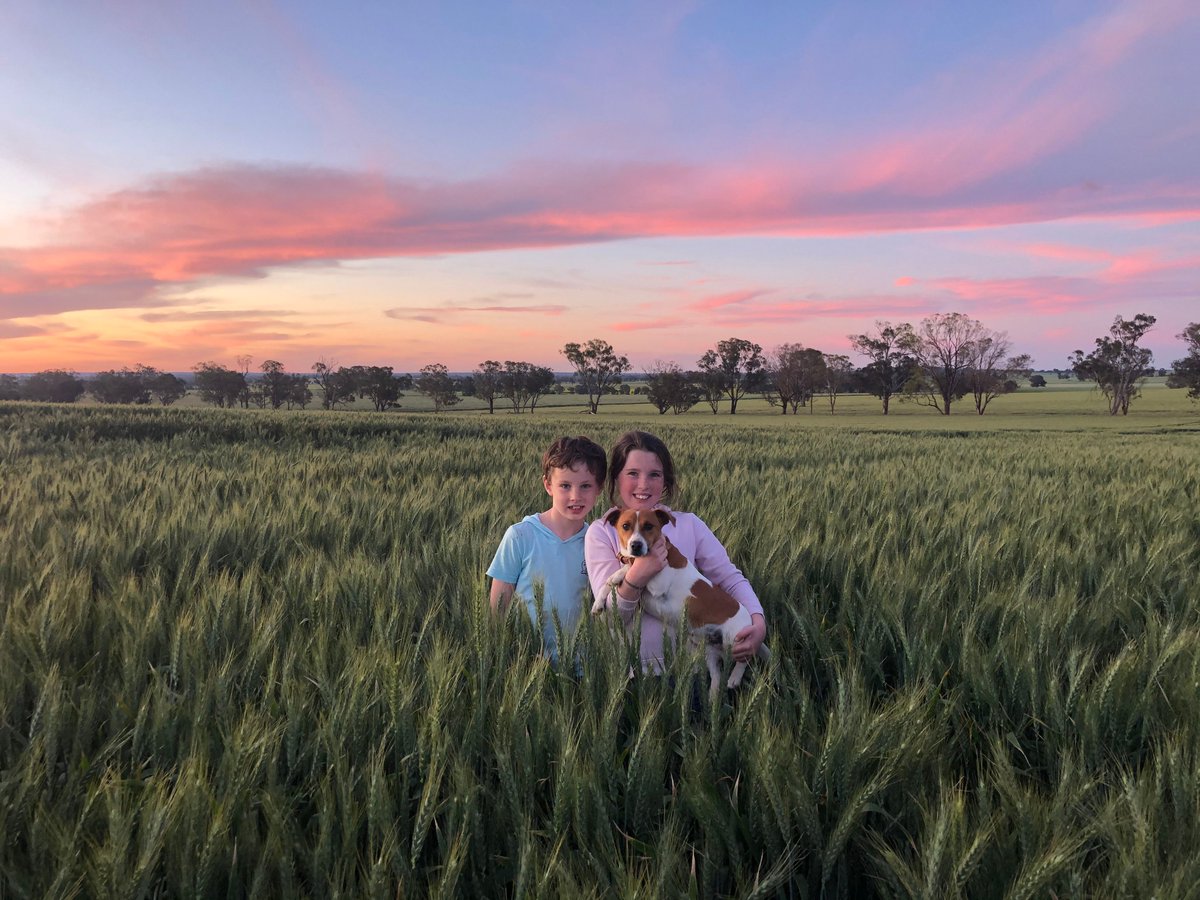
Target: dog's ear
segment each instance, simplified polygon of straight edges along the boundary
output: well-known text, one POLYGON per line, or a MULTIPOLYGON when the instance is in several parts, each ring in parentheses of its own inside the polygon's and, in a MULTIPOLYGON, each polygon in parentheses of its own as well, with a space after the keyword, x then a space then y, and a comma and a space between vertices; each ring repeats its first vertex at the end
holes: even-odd
POLYGON ((622 510, 618 508, 611 511, 606 517, 606 522, 611 526, 615 527, 618 520, 621 514, 622 510))
POLYGON ((659 520, 660 526, 664 526, 669 523, 673 525, 675 522, 675 517, 670 513, 661 509, 656 509, 655 512, 659 520))

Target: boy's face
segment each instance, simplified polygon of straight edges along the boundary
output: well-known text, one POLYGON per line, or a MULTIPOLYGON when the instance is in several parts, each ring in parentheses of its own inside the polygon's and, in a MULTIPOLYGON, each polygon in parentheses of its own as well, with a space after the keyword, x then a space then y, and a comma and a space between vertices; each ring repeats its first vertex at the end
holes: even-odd
POLYGON ((552 508, 555 514, 571 521, 584 521, 593 508, 599 493, 600 485, 585 464, 580 462, 570 467, 554 468, 544 480, 545 489, 552 499, 552 508))

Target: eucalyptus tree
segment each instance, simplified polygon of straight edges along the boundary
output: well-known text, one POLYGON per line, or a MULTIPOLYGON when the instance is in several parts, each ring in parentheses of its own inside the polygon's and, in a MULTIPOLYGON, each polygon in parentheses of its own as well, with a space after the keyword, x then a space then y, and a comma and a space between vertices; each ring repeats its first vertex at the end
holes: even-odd
POLYGON ((837 354, 824 354, 825 371, 824 390, 829 402, 831 415, 835 414, 837 398, 840 392, 848 386, 853 372, 853 366, 848 356, 837 354))
POLYGON ((1078 379, 1094 381, 1108 402, 1110 415, 1127 415, 1130 402, 1140 394, 1140 389, 1154 356, 1149 349, 1138 346, 1138 341, 1155 325, 1156 317, 1139 313, 1129 320, 1117 316, 1110 327, 1109 334, 1095 339, 1095 349, 1086 355, 1078 349, 1068 358, 1078 379))
POLYGON ((1001 394, 1011 392, 1017 378, 1027 378, 1031 375, 1030 362, 1031 358, 1028 354, 1010 355, 1011 343, 1005 332, 986 332, 975 341, 972 354, 972 364, 967 375, 967 383, 974 398, 977 413, 982 416, 992 399, 1001 394))
MULTIPOLYGON (((722 394, 730 400, 730 412, 735 415, 738 401, 749 392, 757 390, 764 379, 766 362, 760 345, 741 338, 731 338, 719 341, 715 349, 708 350, 698 361, 698 366, 707 378, 711 377, 713 387, 720 383, 722 394)), ((712 395, 706 387, 706 396, 712 395)))
POLYGON ((197 364, 193 369, 195 387, 201 400, 223 408, 232 408, 248 395, 245 373, 229 369, 210 361, 197 364))
POLYGON ((459 403, 461 399, 457 393, 455 380, 449 375, 447 367, 440 363, 434 363, 422 367, 419 375, 414 381, 416 389, 427 396, 434 404, 435 412, 439 412, 448 407, 459 403))
POLYGON ((902 336, 900 344, 918 363, 918 371, 905 386, 905 394, 921 404, 931 406, 943 415, 950 415, 952 403, 968 393, 967 376, 973 362, 977 341, 987 336, 987 331, 981 322, 958 312, 933 314, 925 318, 915 330, 902 336))
POLYGON ((1188 353, 1183 359, 1174 361, 1168 383, 1172 387, 1189 387, 1188 396, 1193 400, 1200 400, 1200 323, 1190 323, 1178 336, 1188 346, 1188 353))
POLYGON ((585 390, 588 396, 589 413, 596 414, 601 397, 621 383, 621 375, 633 368, 627 357, 618 355, 607 341, 593 338, 583 345, 575 342, 567 343, 561 352, 576 370, 577 385, 585 390))
POLYGON ((702 399, 702 391, 690 373, 684 372, 677 363, 657 361, 647 372, 647 397, 661 415, 670 410, 677 415, 686 412, 702 399))
POLYGON ((494 405, 496 397, 501 396, 501 382, 504 370, 503 365, 497 360, 485 360, 472 373, 474 390, 474 394, 477 398, 487 401, 489 413, 494 414, 494 405))
POLYGON ((805 386, 805 375, 804 346, 798 343, 785 343, 774 348, 767 354, 762 389, 764 399, 772 406, 779 405, 781 409, 781 414, 786 414, 790 405, 794 414, 803 394, 805 386))
POLYGON ((77 376, 76 372, 60 369, 39 371, 31 376, 22 383, 22 398, 33 401, 63 403, 74 403, 86 390, 85 382, 77 376))
POLYGON ((913 338, 913 329, 910 323, 901 323, 894 325, 888 321, 876 321, 874 332, 848 336, 853 350, 870 361, 858 371, 858 380, 867 392, 881 399, 883 415, 888 415, 891 399, 901 394, 905 385, 915 373, 917 363, 910 351, 913 338))

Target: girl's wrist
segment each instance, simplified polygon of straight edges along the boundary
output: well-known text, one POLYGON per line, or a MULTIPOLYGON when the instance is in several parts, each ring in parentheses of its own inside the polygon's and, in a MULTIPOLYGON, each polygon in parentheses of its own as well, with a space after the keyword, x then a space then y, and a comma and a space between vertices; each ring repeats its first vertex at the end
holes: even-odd
POLYGON ((628 601, 634 601, 639 600, 644 588, 628 580, 624 580, 620 586, 630 589, 635 592, 632 596, 628 596, 629 589, 623 595, 619 589, 617 593, 619 598, 628 601))

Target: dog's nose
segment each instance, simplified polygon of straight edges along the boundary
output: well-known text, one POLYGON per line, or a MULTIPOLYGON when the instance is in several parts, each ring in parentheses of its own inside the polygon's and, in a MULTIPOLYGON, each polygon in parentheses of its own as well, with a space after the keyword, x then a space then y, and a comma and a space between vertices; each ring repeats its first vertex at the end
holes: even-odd
POLYGON ((632 557, 639 557, 646 554, 647 550, 644 542, 640 541, 630 542, 629 548, 629 552, 632 557))

